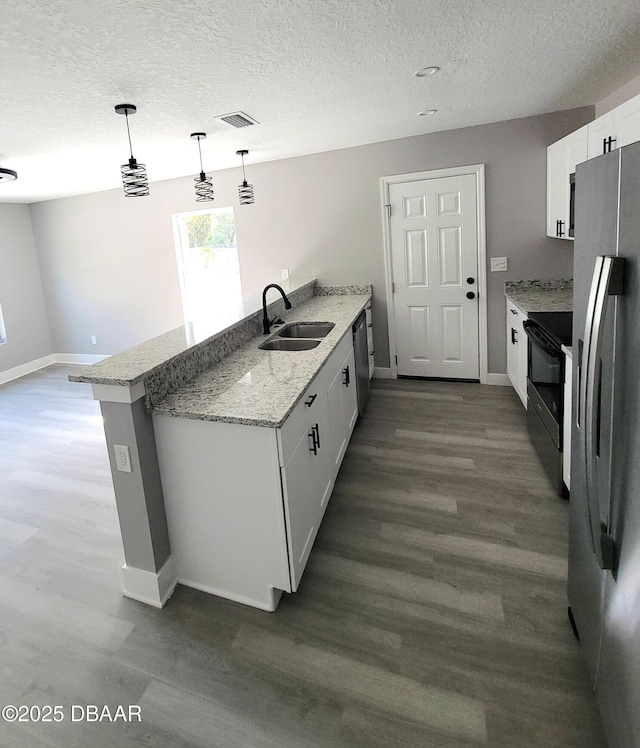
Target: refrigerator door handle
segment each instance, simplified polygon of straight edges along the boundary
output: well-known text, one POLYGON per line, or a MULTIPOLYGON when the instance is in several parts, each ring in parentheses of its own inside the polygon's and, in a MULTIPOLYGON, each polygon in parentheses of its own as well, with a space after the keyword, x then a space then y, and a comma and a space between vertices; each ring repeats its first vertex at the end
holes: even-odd
POLYGON ((585 327, 580 398, 583 417, 583 426, 581 430, 581 445, 584 452, 586 475, 586 495, 592 547, 601 569, 613 569, 613 544, 606 527, 601 520, 597 487, 596 457, 598 453, 598 428, 600 400, 599 396, 601 354, 605 319, 609 297, 622 293, 622 284, 624 259, 610 256, 598 256, 596 261, 589 299, 585 327))

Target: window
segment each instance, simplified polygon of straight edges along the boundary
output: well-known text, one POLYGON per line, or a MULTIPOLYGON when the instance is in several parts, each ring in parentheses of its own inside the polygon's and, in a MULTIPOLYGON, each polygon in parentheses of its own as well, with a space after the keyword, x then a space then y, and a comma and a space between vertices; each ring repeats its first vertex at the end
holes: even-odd
POLYGON ((183 311, 185 323, 223 326, 236 319, 242 304, 242 292, 236 240, 235 220, 233 206, 185 213, 174 214, 173 217, 177 262, 181 285, 183 311))

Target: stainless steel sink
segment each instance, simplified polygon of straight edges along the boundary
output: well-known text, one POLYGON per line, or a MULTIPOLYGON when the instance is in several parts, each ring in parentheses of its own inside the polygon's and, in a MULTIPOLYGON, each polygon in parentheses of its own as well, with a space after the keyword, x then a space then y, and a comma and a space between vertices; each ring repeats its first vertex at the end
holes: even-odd
POLYGON ((323 338, 332 330, 335 325, 334 323, 301 322, 287 325, 278 332, 278 336, 284 338, 323 338))
POLYGON ((301 351, 313 349, 319 345, 321 341, 317 340, 301 339, 280 339, 276 338, 264 342, 259 347, 260 349, 267 350, 294 351, 301 351))

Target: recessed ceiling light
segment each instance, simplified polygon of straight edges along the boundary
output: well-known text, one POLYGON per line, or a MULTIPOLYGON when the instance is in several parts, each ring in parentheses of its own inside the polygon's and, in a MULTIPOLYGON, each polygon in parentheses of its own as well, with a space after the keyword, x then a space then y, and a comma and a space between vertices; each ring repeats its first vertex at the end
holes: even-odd
POLYGON ((435 114, 439 110, 432 109, 428 109, 430 110, 424 110, 418 113, 418 116, 429 116, 435 114))
POLYGON ((425 77, 433 75, 439 72, 440 68, 436 66, 429 66, 431 67, 426 67, 415 72, 413 74, 414 77, 425 77))

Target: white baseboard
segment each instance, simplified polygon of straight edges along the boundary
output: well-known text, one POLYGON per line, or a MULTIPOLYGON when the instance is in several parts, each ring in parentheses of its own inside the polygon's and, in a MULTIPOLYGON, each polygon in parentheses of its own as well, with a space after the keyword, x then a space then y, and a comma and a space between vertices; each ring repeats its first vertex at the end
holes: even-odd
POLYGON ((175 566, 171 555, 160 570, 156 573, 143 570, 128 566, 124 563, 123 568, 124 587, 123 594, 127 597, 148 604, 157 608, 162 608, 173 593, 177 582, 175 566))
POLYGON ((50 354, 13 368, 0 372, 0 385, 19 378, 56 363, 55 354, 50 354))
POLYGON ((77 354, 54 354, 55 359, 55 363, 66 364, 93 364, 104 360, 110 357, 109 355, 78 354, 77 354))
POLYGON ((107 355, 73 354, 50 354, 13 368, 0 372, 0 385, 30 374, 54 364, 77 364, 79 365, 96 363, 110 357, 107 355))
POLYGON ((486 384, 490 385, 509 386, 513 386, 507 374, 495 373, 488 373, 487 375, 486 384))
POLYGON ((373 378, 387 379, 391 379, 391 369, 387 367, 374 367, 373 378))
POLYGON ((277 608, 280 599, 282 594, 282 590, 271 588, 269 594, 270 596, 268 601, 258 600, 217 588, 180 578, 178 582, 183 585, 200 591, 220 597, 269 612, 274 612, 277 608))

